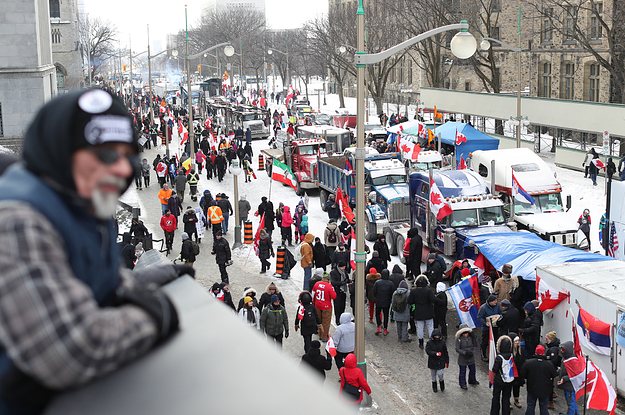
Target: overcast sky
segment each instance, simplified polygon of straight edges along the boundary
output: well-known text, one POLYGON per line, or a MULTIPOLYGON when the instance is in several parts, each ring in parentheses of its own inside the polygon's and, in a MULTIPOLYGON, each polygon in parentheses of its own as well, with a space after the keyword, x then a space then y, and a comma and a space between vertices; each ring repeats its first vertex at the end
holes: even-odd
MULTIPOLYGON (((189 26, 195 26, 199 19, 204 0, 84 0, 85 9, 91 19, 99 17, 114 23, 118 29, 121 46, 126 47, 131 37, 133 51, 139 52, 147 49, 147 25, 150 25, 150 39, 151 47, 155 48, 155 41, 160 39, 163 50, 165 47, 166 35, 185 28, 185 3, 188 7, 188 20, 189 26)), ((327 12, 329 0, 265 0, 268 26, 273 29, 287 29, 301 27, 306 21, 327 12)))

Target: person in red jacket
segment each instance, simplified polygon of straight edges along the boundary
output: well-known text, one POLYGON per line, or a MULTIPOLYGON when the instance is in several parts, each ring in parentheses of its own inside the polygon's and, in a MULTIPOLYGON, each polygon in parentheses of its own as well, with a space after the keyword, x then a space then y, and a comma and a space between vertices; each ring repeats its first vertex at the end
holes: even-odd
POLYGON ((316 283, 313 288, 312 295, 314 304, 320 319, 321 320, 322 330, 319 334, 321 341, 327 341, 332 317, 332 301, 330 300, 336 299, 337 295, 333 287, 330 283, 328 274, 324 273, 322 280, 316 283))
POLYGON ((161 217, 160 225, 164 232, 165 236, 166 250, 167 248, 167 255, 169 255, 170 251, 173 250, 173 243, 175 230, 177 227, 177 221, 175 216, 171 214, 169 209, 165 209, 165 214, 161 217))
POLYGON ((343 399, 358 406, 363 399, 362 390, 366 391, 371 396, 371 389, 361 369, 357 368, 357 359, 354 353, 349 353, 345 359, 345 366, 339 369, 340 380, 341 384, 340 389, 340 394, 343 399), (353 395, 349 393, 350 389, 355 390, 355 388, 359 388, 359 395, 353 395))

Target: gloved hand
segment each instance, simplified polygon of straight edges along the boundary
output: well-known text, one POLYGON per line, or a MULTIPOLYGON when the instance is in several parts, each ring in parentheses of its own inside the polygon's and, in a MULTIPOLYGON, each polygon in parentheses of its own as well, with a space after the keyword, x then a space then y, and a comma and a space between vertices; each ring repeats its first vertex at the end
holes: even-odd
POLYGON ((179 322, 177 312, 172 302, 164 293, 159 290, 155 290, 151 291, 146 289, 125 290, 120 288, 117 293, 120 304, 132 304, 141 308, 152 317, 157 326, 158 338, 159 343, 173 333, 178 330, 179 322))
POLYGON ((289 336, 289 331, 287 331, 289 330, 285 331, 285 338, 288 338, 289 336))
POLYGON ((275 257, 275 253, 273 251, 271 254, 271 257, 275 257))
POLYGON ((436 355, 437 356, 439 357, 442 356, 442 352, 437 352, 436 355))
POLYGON ((295 325, 295 331, 297 332, 299 328, 299 325, 295 325))
POLYGON ((177 272, 179 277, 183 275, 187 274, 193 278, 195 278, 195 272, 194 268, 186 264, 176 264, 174 265, 176 272, 177 272))
POLYGON ((471 350, 467 350, 466 352, 465 350, 465 356, 468 357, 472 357, 474 354, 475 353, 471 350))
POLYGON ((446 368, 449 368, 449 363, 446 363, 446 368))

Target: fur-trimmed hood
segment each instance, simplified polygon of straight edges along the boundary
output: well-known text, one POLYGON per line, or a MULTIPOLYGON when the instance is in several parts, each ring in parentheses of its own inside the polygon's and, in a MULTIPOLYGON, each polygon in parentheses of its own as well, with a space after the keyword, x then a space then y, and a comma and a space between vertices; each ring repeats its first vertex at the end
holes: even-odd
POLYGON ((417 277, 415 285, 416 287, 421 288, 429 286, 429 279, 424 275, 422 274, 417 277))
POLYGON ((461 337, 463 335, 461 334, 467 333, 467 332, 471 334, 472 333, 472 329, 465 323, 464 323, 462 324, 461 324, 459 329, 456 333, 455 336, 457 339, 461 337))
POLYGON ((274 289, 276 294, 280 293, 280 291, 278 287, 272 282, 271 283, 267 285, 266 289, 266 293, 268 294, 272 294, 270 292, 270 289, 274 289))
POLYGON ((256 297, 257 293, 257 291, 253 288, 249 287, 245 289, 243 295, 246 296, 256 297))

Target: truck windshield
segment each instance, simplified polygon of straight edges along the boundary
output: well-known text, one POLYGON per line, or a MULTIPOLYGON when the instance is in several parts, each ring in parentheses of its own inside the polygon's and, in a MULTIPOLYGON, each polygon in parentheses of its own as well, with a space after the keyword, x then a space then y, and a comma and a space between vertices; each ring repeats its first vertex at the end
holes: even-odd
POLYGON ((479 221, 481 225, 486 225, 490 222, 494 222, 492 223, 496 225, 505 223, 504 213, 503 210, 503 206, 492 206, 488 207, 478 208, 479 216, 479 221))
POLYGON ((254 114, 249 114, 251 115, 244 115, 242 118, 243 121, 249 121, 256 120, 260 120, 259 116, 254 114))
POLYGON ((406 183, 406 176, 404 175, 388 175, 384 176, 381 176, 376 178, 372 178, 372 185, 376 186, 393 184, 406 183))
POLYGON ((561 199, 561 193, 550 193, 552 194, 533 195, 535 202, 533 206, 528 203, 523 203, 514 198, 515 214, 519 215, 540 213, 563 212, 564 210, 561 199))
POLYGON ((431 168, 436 169, 440 169, 442 166, 442 161, 439 161, 435 162, 411 162, 410 164, 410 168, 414 171, 426 171, 430 169, 431 168))
POLYGON ((478 226, 478 220, 477 209, 465 209, 461 210, 455 210, 449 217, 449 222, 452 227, 478 226))
POLYGON ((316 155, 319 153, 324 154, 326 153, 325 144, 321 145, 321 150, 319 144, 315 144, 313 145, 302 145, 298 147, 299 149, 299 154, 302 155, 316 155))

